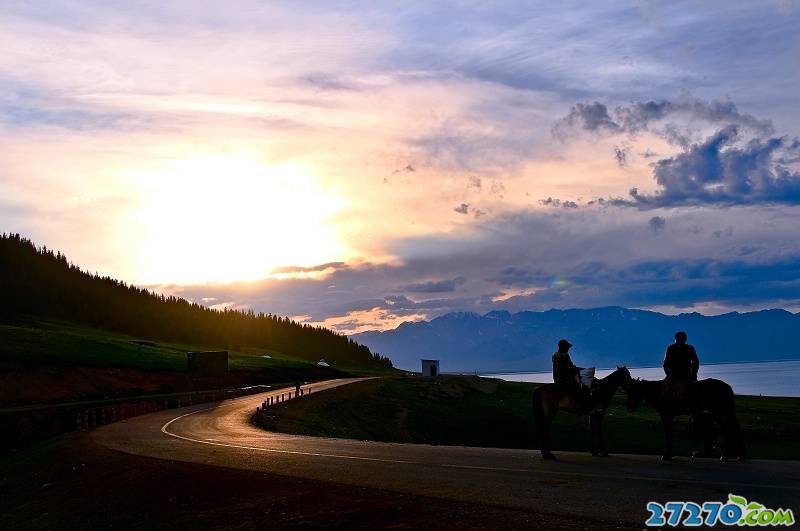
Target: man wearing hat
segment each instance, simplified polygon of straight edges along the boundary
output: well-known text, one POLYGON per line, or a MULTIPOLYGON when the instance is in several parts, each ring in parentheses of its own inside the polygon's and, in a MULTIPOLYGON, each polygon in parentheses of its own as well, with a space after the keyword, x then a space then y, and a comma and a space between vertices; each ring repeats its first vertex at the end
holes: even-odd
POLYGON ((554 383, 567 386, 583 394, 587 394, 591 387, 591 383, 594 376, 594 369, 586 369, 575 366, 570 357, 569 350, 573 345, 565 339, 561 339, 558 343, 558 350, 552 355, 553 373, 553 377, 554 383))

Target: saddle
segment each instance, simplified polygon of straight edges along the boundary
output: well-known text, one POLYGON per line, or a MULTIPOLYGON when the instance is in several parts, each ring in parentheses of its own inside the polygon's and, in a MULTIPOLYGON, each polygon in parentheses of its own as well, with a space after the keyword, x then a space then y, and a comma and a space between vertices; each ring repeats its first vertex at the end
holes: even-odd
POLYGON ((664 379, 662 386, 662 396, 672 402, 674 408, 680 410, 684 409, 689 412, 693 412, 691 390, 692 386, 697 382, 690 380, 674 380, 664 379))

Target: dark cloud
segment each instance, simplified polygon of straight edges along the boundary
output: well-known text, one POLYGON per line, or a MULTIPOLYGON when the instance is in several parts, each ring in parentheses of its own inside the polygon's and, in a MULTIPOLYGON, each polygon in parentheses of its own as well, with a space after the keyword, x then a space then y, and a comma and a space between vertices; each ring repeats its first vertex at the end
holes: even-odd
POLYGON ((666 219, 662 217, 658 216, 654 216, 648 221, 648 225, 651 230, 656 233, 660 232, 665 228, 666 224, 666 219))
POLYGON ((416 168, 411 165, 412 164, 407 164, 404 168, 395 170, 393 173, 395 174, 404 172, 407 173, 411 173, 416 172, 416 168))
POLYGON ((627 147, 614 146, 614 153, 618 166, 622 167, 626 167, 628 163, 628 155, 631 150, 627 147))
POLYGON ((330 262, 308 267, 288 266, 280 267, 273 269, 273 273, 281 274, 288 273, 298 273, 321 272, 330 269, 343 269, 349 266, 344 262, 330 262))
POLYGON ((457 213, 465 215, 469 213, 469 204, 465 203, 461 203, 461 204, 455 207, 454 210, 457 213))
POLYGON ((780 154, 792 149, 794 142, 782 137, 754 138, 741 145, 737 141, 739 137, 739 127, 732 125, 720 130, 700 143, 689 146, 686 150, 670 158, 660 160, 654 164, 654 176, 661 189, 653 194, 642 194, 635 188, 630 191, 630 200, 622 200, 614 203, 633 205, 642 208, 651 208, 707 204, 740 205, 764 203, 800 204, 800 174, 780 162, 780 154))
POLYGON ((528 268, 520 266, 511 266, 501 269, 497 275, 492 277, 487 278, 487 281, 497 283, 501 288, 522 287, 528 287, 540 284, 551 280, 552 276, 540 270, 529 270, 528 268))
MULTIPOLYGON (((556 123, 551 132, 558 138, 565 139, 571 134, 580 130, 599 133, 622 133, 635 134, 649 129, 652 124, 663 120, 670 116, 682 114, 688 119, 702 121, 712 124, 729 123, 745 127, 762 134, 771 134, 773 130, 771 122, 767 120, 762 120, 745 113, 741 113, 731 100, 714 100, 707 102, 697 99, 674 102, 666 100, 639 102, 626 106, 618 106, 611 110, 604 104, 599 102, 574 104, 566 117, 556 123)), ((674 124, 667 124, 659 133, 669 141, 680 144, 686 142, 686 135, 680 132, 674 124)))
POLYGON ((607 106, 599 102, 591 103, 578 103, 572 106, 568 115, 556 124, 552 130, 553 135, 564 140, 569 132, 576 130, 584 130, 594 132, 609 132, 616 133, 621 131, 621 127, 610 115, 607 106))
POLYGON ((404 291, 412 293, 435 293, 454 292, 458 287, 466 282, 466 277, 455 277, 457 278, 435 281, 430 281, 405 285, 400 287, 400 291, 404 291))
POLYGON ((482 182, 480 178, 476 176, 471 176, 470 175, 469 180, 468 188, 473 189, 480 191, 482 187, 482 182))
POLYGON ((539 200, 539 204, 543 206, 558 208, 579 208, 577 202, 570 200, 563 200, 556 198, 549 197, 543 200, 539 200))

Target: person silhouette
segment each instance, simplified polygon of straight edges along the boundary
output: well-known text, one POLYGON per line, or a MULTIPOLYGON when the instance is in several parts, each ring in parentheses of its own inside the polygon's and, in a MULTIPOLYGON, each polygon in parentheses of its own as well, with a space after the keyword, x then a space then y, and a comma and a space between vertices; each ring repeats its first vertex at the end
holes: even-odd
POLYGON ((565 339, 561 339, 558 343, 558 350, 552 356, 553 380, 556 384, 574 387, 577 385, 580 368, 574 365, 569 354, 569 350, 573 345, 565 339))
POLYGON ((573 345, 565 339, 561 339, 558 343, 558 350, 552 355, 553 373, 553 377, 554 383, 563 385, 576 393, 581 408, 589 407, 592 398, 591 394, 595 371, 594 368, 584 368, 578 367, 573 363, 569 354, 569 350, 573 345))
POLYGON ((668 346, 664 357, 663 368, 665 373, 664 386, 665 392, 679 399, 685 398, 687 387, 697 381, 697 375, 699 368, 699 359, 693 346, 687 343, 688 336, 683 330, 675 333, 675 343, 668 346))
POLYGON ((688 336, 686 332, 678 331, 675 335, 675 343, 669 345, 666 351, 663 363, 663 368, 665 373, 666 379, 672 382, 683 382, 690 383, 696 381, 699 368, 699 360, 694 347, 687 343, 688 336))

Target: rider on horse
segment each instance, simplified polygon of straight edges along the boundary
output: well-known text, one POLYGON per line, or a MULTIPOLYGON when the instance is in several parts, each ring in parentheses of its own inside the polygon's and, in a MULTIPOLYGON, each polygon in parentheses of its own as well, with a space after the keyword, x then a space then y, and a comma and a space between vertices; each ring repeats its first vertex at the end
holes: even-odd
POLYGON ((699 360, 696 352, 693 346, 686 343, 687 339, 687 334, 682 331, 678 331, 675 335, 675 343, 671 344, 667 349, 664 357, 663 366, 666 376, 664 381, 665 385, 665 392, 678 398, 682 398, 688 386, 697 381, 697 375, 699 368, 699 360))
POLYGON ((565 339, 561 339, 558 343, 558 350, 552 355, 553 377, 554 383, 565 386, 570 389, 575 391, 584 406, 589 404, 590 398, 590 383, 587 385, 585 381, 587 379, 591 382, 593 378, 593 374, 584 374, 586 369, 575 366, 570 357, 569 350, 573 345, 565 339))

